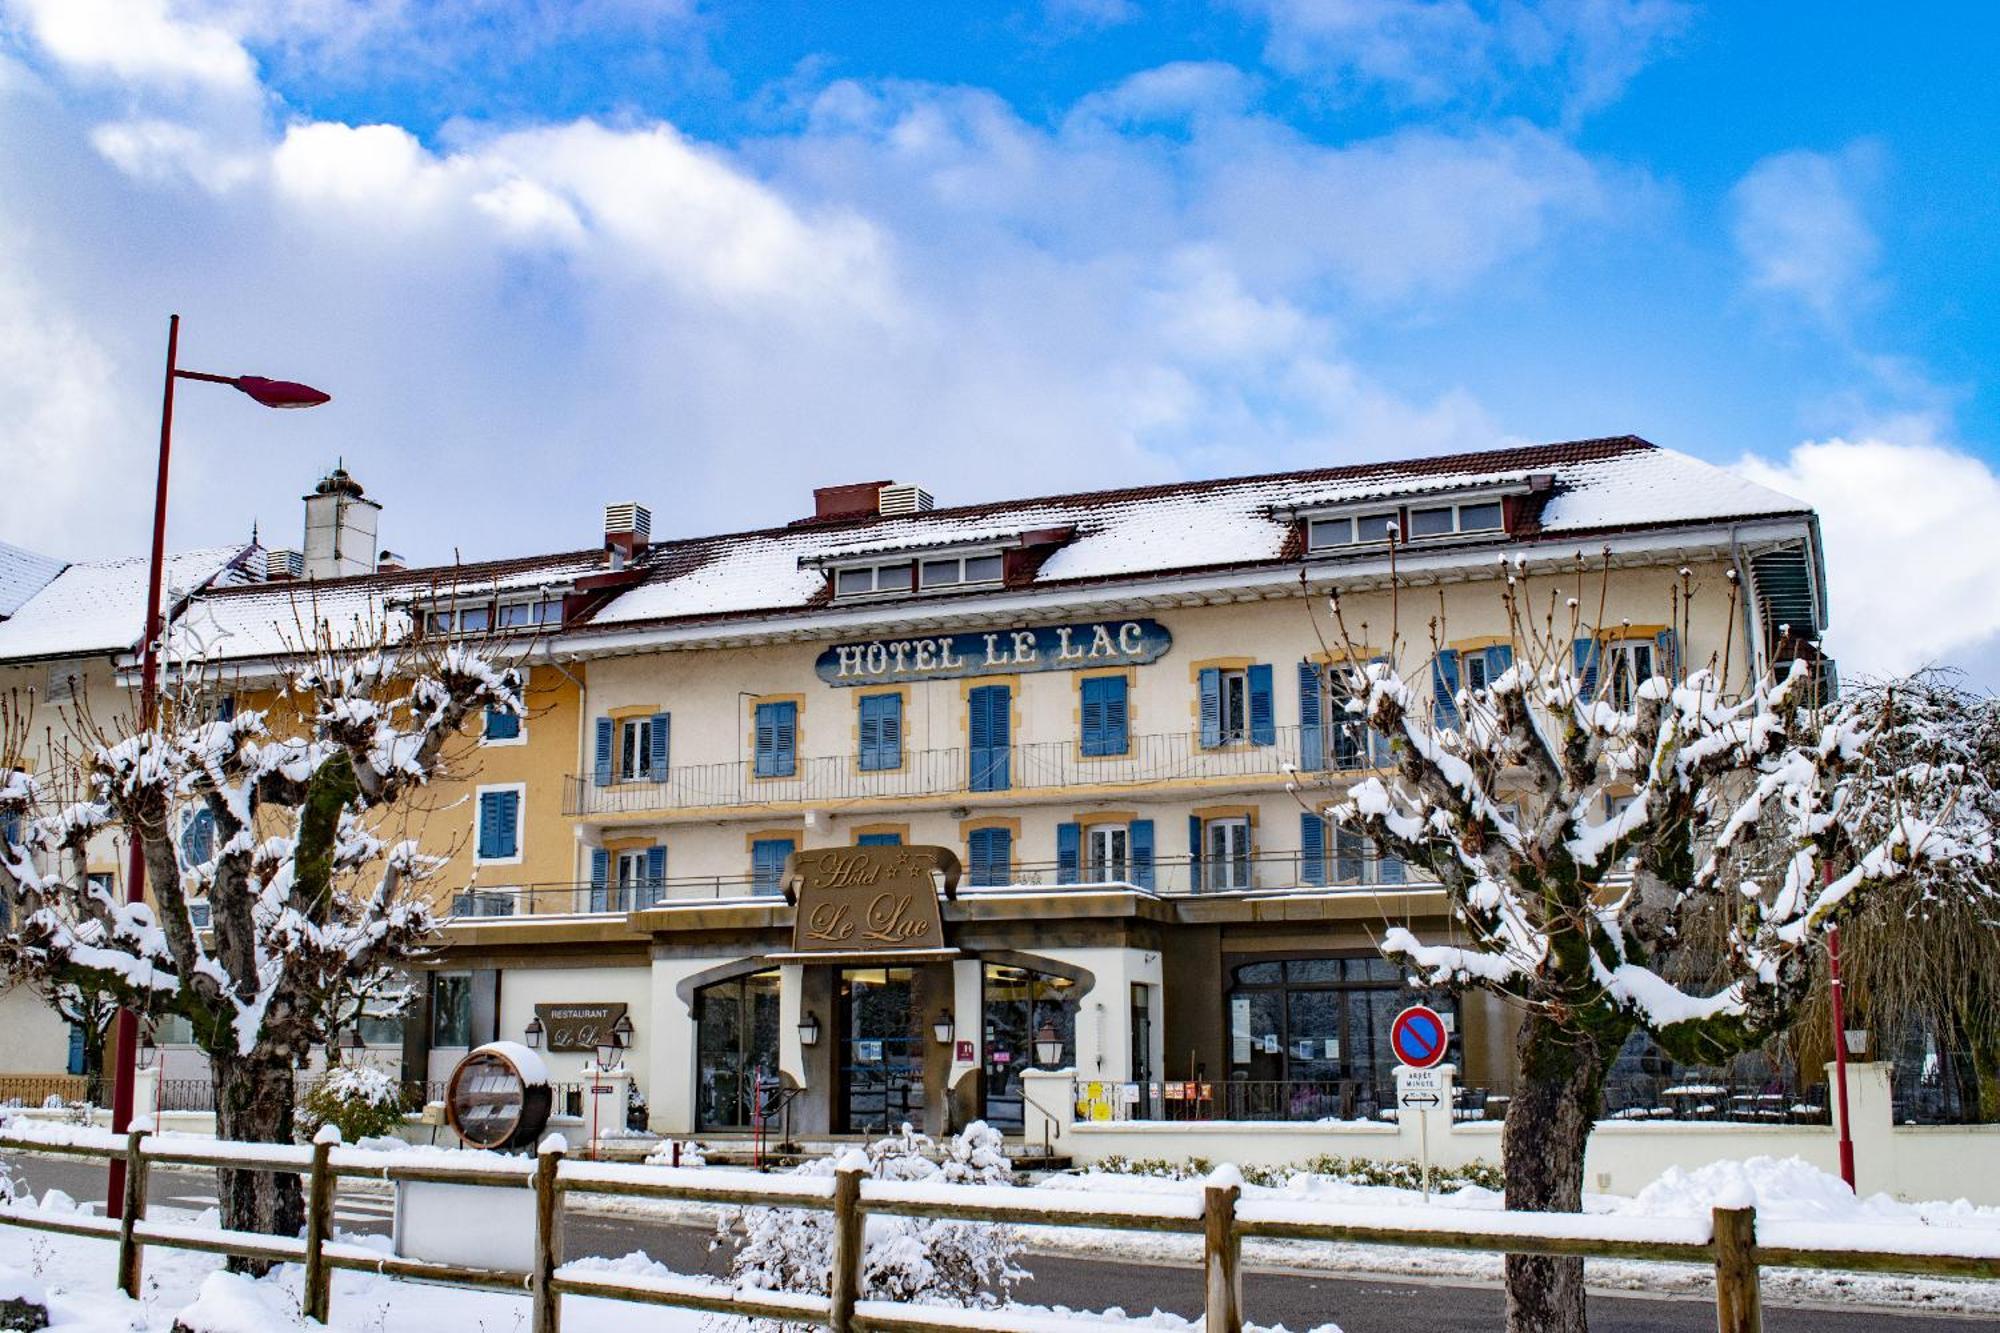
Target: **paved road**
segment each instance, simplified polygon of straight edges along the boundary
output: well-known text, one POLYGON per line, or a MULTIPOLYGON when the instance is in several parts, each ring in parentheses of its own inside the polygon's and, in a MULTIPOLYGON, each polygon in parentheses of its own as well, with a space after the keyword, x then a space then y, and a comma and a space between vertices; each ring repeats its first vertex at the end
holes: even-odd
MULTIPOLYGON (((1504 1301, 1496 1286, 1472 1283, 1399 1281, 1372 1277, 1340 1278, 1250 1269, 1245 1278, 1245 1307, 1260 1324, 1283 1323, 1296 1331, 1335 1321, 1348 1333, 1490 1333, 1502 1324, 1504 1301)), ((1141 1312, 1159 1308, 1194 1317, 1202 1307, 1200 1275, 1188 1267, 1033 1254, 1024 1263, 1036 1279, 1016 1290, 1020 1298, 1038 1304, 1141 1312)), ((621 1256, 640 1249, 679 1273, 722 1275, 727 1253, 709 1251, 705 1228, 571 1209, 564 1231, 568 1256, 621 1256)), ((1965 1333, 1994 1320, 1823 1308, 1766 1308, 1767 1333, 1876 1333, 1891 1325, 1896 1333, 1965 1333)), ((1589 1298, 1593 1333, 1713 1333, 1713 1304, 1705 1299, 1650 1298, 1619 1294, 1589 1298)), ((103 1200, 104 1167, 66 1159, 9 1156, 21 1180, 37 1193, 53 1186, 84 1202, 103 1200)), ((213 1178, 207 1171, 155 1168, 150 1175, 149 1200, 159 1205, 198 1209, 215 1205, 213 1178)), ((335 1213, 341 1229, 364 1234, 387 1234, 393 1209, 387 1195, 342 1189, 335 1213)))

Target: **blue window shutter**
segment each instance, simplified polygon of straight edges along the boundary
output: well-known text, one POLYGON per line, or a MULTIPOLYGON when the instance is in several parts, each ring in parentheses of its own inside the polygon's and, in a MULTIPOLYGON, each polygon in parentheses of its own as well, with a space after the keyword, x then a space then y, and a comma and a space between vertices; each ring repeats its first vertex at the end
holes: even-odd
POLYGON ((1275 721, 1272 668, 1268 663, 1249 666, 1246 674, 1249 694, 1249 716, 1250 738, 1254 745, 1275 745, 1275 721))
POLYGON ((1107 696, 1105 708, 1106 754, 1119 755, 1127 753, 1130 748, 1129 725, 1129 685, 1125 677, 1107 679, 1107 696))
POLYGON ((777 744, 778 774, 789 776, 796 772, 797 706, 793 701, 776 704, 777 744))
POLYGON ((1149 890, 1155 888, 1155 847, 1154 824, 1152 820, 1133 820, 1128 827, 1128 837, 1133 881, 1141 888, 1149 890))
POLYGON ((873 695, 861 697, 858 707, 859 739, 859 767, 865 771, 893 770, 901 767, 901 716, 902 698, 898 695, 873 695))
POLYGON ((1057 825, 1058 884, 1074 884, 1080 882, 1080 826, 1072 821, 1057 825))
POLYGON ((969 787, 976 791, 1006 790, 1010 785, 1011 689, 1004 685, 975 687, 968 695, 969 787))
POLYGON ((759 704, 755 706, 754 739, 754 774, 759 777, 771 776, 774 772, 776 739, 774 705, 759 704))
POLYGON ((1221 671, 1215 668, 1203 668, 1199 674, 1199 701, 1200 743, 1203 748, 1218 748, 1221 744, 1221 671))
POLYGON ((1442 729, 1455 730, 1460 726, 1456 697, 1460 683, 1459 653, 1454 650, 1440 648, 1433 659, 1434 717, 1437 725, 1442 729))
POLYGON ((1300 884, 1317 886, 1326 884, 1326 820, 1314 811, 1302 811, 1301 816, 1301 853, 1300 884))
POLYGON ((503 855, 499 850, 499 792, 487 792, 479 794, 478 805, 478 855, 484 859, 503 855))
POLYGON ((601 717, 595 720, 594 785, 601 787, 611 785, 613 773, 613 757, 614 725, 613 720, 607 717, 601 717))
POLYGON ((869 833, 860 835, 856 841, 856 846, 901 846, 901 835, 894 833, 869 833))
POLYGON ((517 714, 493 708, 487 708, 484 715, 484 738, 491 741, 518 739, 520 732, 520 719, 517 714))
POLYGON ((639 896, 641 906, 650 906, 664 899, 667 858, 667 848, 663 845, 655 845, 647 850, 647 878, 639 896))
POLYGON ((882 760, 881 767, 885 769, 899 769, 902 765, 902 721, 903 699, 901 695, 886 695, 882 697, 879 737, 878 742, 882 760))
POLYGON ((792 776, 796 770, 797 705, 793 701, 761 703, 756 707, 756 777, 792 776))
POLYGON ((1681 678, 1678 636, 1674 629, 1660 631, 1655 637, 1656 654, 1655 671, 1677 685, 1681 678))
POLYGON ((70 1023, 69 1042, 67 1062, 67 1072, 72 1075, 79 1075, 85 1073, 85 1035, 83 1027, 76 1023, 70 1023))
POLYGON ((513 857, 519 855, 519 810, 521 793, 509 791, 494 794, 498 797, 499 825, 499 857, 513 857))
POLYGON ((1190 881, 1189 887, 1191 892, 1198 892, 1202 887, 1203 828, 1200 818, 1192 815, 1188 817, 1190 881))
POLYGON ((1082 753, 1087 756, 1108 756, 1125 754, 1128 749, 1128 685, 1125 677, 1090 677, 1081 682, 1082 753))
POLYGON ((654 782, 663 782, 667 781, 671 754, 671 714, 664 712, 651 715, 649 732, 649 765, 654 782))
POLYGON ((1580 683, 1579 689, 1581 699, 1585 702, 1593 701, 1596 695, 1602 655, 1602 648, 1595 639, 1578 639, 1573 642, 1573 664, 1580 683))
POLYGON ((590 888, 589 911, 602 912, 608 909, 607 889, 609 878, 609 852, 601 847, 591 848, 590 865, 590 888))
POLYGON ((1325 768, 1324 703, 1321 665, 1310 659, 1300 661, 1298 669, 1300 707, 1300 745, 1299 766, 1302 771, 1317 771, 1325 768))
POLYGON ((1005 884, 1011 876, 1011 832, 1005 828, 988 827, 972 830, 968 835, 969 876, 975 885, 986 886, 1005 884))
POLYGON ((1489 684, 1510 669, 1513 663, 1513 654, 1511 645, 1494 645, 1485 650, 1485 654, 1489 684))
POLYGON ((858 701, 857 729, 858 733, 858 761, 861 771, 872 771, 880 768, 879 759, 881 722, 877 700, 878 696, 863 696, 858 701))
POLYGON ((768 895, 780 892, 785 861, 797 847, 793 838, 778 839, 758 839, 752 846, 754 890, 757 894, 768 895))

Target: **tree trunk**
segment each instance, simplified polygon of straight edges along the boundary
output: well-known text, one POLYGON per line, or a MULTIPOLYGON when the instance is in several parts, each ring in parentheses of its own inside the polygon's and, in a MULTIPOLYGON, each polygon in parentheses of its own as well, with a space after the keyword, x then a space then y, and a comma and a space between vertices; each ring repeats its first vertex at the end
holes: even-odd
MULTIPOLYGON (((217 1138, 237 1142, 291 1144, 294 1139, 294 1071, 289 1061, 260 1056, 244 1057, 232 1052, 210 1054, 217 1113, 217 1138)), ((222 1223, 226 1229, 296 1237, 304 1223, 304 1207, 299 1178, 291 1173, 222 1168, 217 1171, 222 1223)), ((271 1265, 232 1257, 230 1269, 262 1275, 271 1265)))
MULTIPOLYGON (((1506 1205, 1509 1209, 1542 1212, 1580 1212, 1587 1136, 1602 1107, 1606 1075, 1621 1043, 1604 1034, 1563 1030, 1547 1017, 1530 1013, 1517 1033, 1518 1082, 1503 1125, 1502 1146, 1506 1205)), ((1505 1261, 1509 1333, 1587 1333, 1582 1259, 1511 1254, 1505 1261)))

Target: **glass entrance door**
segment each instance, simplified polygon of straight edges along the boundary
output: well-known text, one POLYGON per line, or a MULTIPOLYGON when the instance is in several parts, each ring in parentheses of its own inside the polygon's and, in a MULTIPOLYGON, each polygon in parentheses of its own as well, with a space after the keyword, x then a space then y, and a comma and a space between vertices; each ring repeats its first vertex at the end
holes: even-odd
POLYGON ((897 1131, 905 1121, 920 1125, 925 1102, 922 1070, 923 1050, 913 1005, 913 970, 908 968, 844 969, 840 975, 840 1075, 836 1106, 837 1133, 885 1133, 897 1131))

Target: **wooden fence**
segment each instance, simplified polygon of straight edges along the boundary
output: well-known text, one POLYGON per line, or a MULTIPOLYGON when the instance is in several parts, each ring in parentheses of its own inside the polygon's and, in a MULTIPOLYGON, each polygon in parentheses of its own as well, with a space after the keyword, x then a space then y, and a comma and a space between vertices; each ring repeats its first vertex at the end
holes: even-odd
MULTIPOLYGON (((1053 1226, 1202 1236, 1206 1326, 1210 1333, 1240 1333, 1243 1323, 1241 1244, 1251 1238, 1375 1244, 1413 1248, 1690 1263, 1714 1268, 1719 1333, 1758 1333, 1761 1268, 1792 1267, 2000 1280, 2000 1246, 1981 1237, 1951 1253, 1948 1233, 1923 1236, 1933 1252, 1819 1247, 1758 1241, 1754 1209, 1715 1208, 1711 1222, 1590 1215, 1462 1212, 1441 1227, 1434 1213, 1242 1199, 1237 1185, 1209 1182, 1201 1196, 1024 1191, 1011 1186, 951 1186, 870 1180, 856 1167, 825 1176, 781 1176, 568 1161, 555 1140, 536 1157, 502 1164, 485 1155, 463 1164, 346 1149, 324 1142, 305 1147, 219 1143, 76 1130, 67 1134, 0 1132, 0 1148, 128 1162, 121 1218, 45 1213, 19 1205, 0 1206, 0 1224, 116 1241, 118 1286, 132 1298, 140 1294, 144 1247, 160 1246, 304 1265, 303 1313, 323 1324, 329 1315, 332 1272, 344 1270, 529 1294, 532 1333, 559 1333, 564 1295, 646 1303, 690 1311, 759 1317, 851 1333, 925 1333, 940 1329, 1017 1329, 1022 1321, 1011 1314, 862 1300, 859 1288, 867 1214, 1030 1226, 1053 1226), (741 1289, 711 1278, 643 1276, 564 1266, 565 1200, 576 1195, 606 1195, 716 1205, 770 1206, 831 1212, 834 1231, 827 1295, 741 1289), (531 1189, 535 1200, 534 1265, 528 1272, 475 1269, 382 1253, 333 1239, 334 1194, 340 1178, 531 1189), (204 1166, 296 1173, 306 1178, 307 1226, 303 1240, 145 1220, 148 1170, 153 1165, 204 1166), (1402 1226, 1374 1220, 1405 1213, 1402 1226)), ((1068 1316, 1064 1327, 1088 1326, 1087 1316, 1068 1316)))

